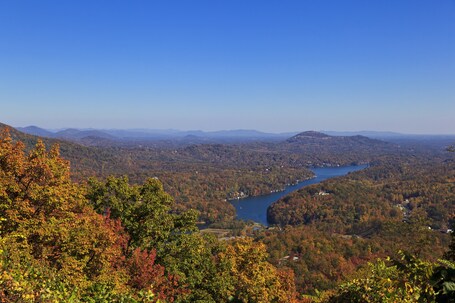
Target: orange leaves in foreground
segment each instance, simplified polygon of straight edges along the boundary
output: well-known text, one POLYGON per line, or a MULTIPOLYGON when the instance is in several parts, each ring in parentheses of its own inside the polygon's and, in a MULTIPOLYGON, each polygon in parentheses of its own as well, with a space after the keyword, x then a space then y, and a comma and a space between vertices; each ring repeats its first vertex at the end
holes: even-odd
MULTIPOLYGON (((113 294, 129 293, 131 289, 145 289, 163 293, 159 295, 164 299, 167 288, 174 290, 175 277, 166 277, 162 266, 156 265, 154 252, 136 250, 130 258, 125 248, 129 238, 118 220, 96 213, 85 197, 86 189, 70 180, 69 162, 60 157, 58 146, 53 146, 49 151, 40 140, 33 149, 26 153, 24 145, 20 142, 13 142, 7 130, 0 134, 0 271, 12 277, 17 275, 16 270, 23 268, 27 271, 47 273, 45 277, 22 276, 23 283, 29 285, 37 300, 41 300, 40 293, 47 291, 41 288, 51 281, 60 281, 64 287, 82 293, 105 285, 113 294)), ((19 294, 24 287, 17 290, 5 289, 17 284, 4 284, 0 278, 1 295, 4 300, 9 300, 8 296, 15 292, 19 294)))
POLYGON ((263 243, 255 242, 250 238, 245 238, 234 241, 228 246, 225 253, 222 257, 224 261, 230 263, 232 270, 231 274, 236 277, 235 293, 234 297, 243 302, 297 302, 297 294, 295 290, 294 275, 291 270, 282 269, 278 269, 267 261, 268 254, 263 243))

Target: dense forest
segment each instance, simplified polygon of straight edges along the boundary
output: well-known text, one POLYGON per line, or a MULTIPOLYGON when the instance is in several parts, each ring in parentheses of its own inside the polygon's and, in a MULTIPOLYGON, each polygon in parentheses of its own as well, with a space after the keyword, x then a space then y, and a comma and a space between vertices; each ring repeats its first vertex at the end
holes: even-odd
POLYGON ((286 232, 278 231, 268 232, 264 235, 274 264, 280 264, 283 252, 299 258, 293 262, 285 262, 296 271, 298 287, 313 294, 316 289, 328 289, 354 272, 358 266, 379 257, 395 256, 398 251, 404 249, 432 261, 439 259, 447 246, 447 232, 453 224, 455 209, 455 164, 453 155, 448 153, 443 156, 430 159, 424 157, 400 158, 384 158, 377 161, 375 165, 361 171, 355 172, 343 177, 335 178, 296 191, 273 204, 268 210, 269 222, 285 227, 286 232), (319 249, 326 253, 319 254, 319 249))
POLYGON ((54 139, 41 139, 12 130, 3 130, 0 143, 0 302, 455 302, 455 235, 450 231, 455 219, 455 153, 432 147, 393 144, 358 136, 337 138, 314 132, 303 133, 282 142, 192 145, 174 149, 142 147, 91 147, 54 139), (258 195, 313 176, 308 167, 338 165, 369 162, 370 168, 304 188, 285 197, 271 206, 268 212, 269 221, 276 225, 265 228, 234 220, 235 212, 227 200, 240 195, 258 195), (207 230, 200 231, 195 223, 202 221, 228 227, 221 238, 207 230))
POLYGON ((435 160, 413 159, 392 160, 384 159, 374 166, 359 172, 352 173, 344 177, 332 179, 317 185, 310 186, 295 192, 274 204, 268 212, 270 222, 282 225, 292 225, 316 223, 320 225, 324 225, 336 232, 345 233, 349 231, 362 234, 359 225, 374 221, 381 221, 388 219, 401 221, 418 214, 428 219, 428 225, 434 229, 448 229, 447 225, 455 210, 455 167, 453 159, 435 160))
MULTIPOLYGON (((378 155, 403 153, 397 145, 360 136, 350 137, 334 137, 315 132, 305 132, 284 141, 275 143, 265 142, 256 142, 241 144, 201 144, 179 147, 181 148, 149 147, 133 145, 124 147, 112 146, 103 147, 85 146, 57 139, 43 138, 43 142, 49 145, 58 143, 63 157, 71 162, 72 177, 73 181, 84 181, 91 177, 105 178, 112 175, 118 177, 126 175, 132 183, 140 184, 150 177, 157 177, 163 184, 166 191, 172 194, 176 202, 175 207, 180 210, 197 209, 200 213, 200 220, 209 223, 231 221, 235 215, 234 207, 227 200, 239 197, 264 194, 283 189, 286 185, 310 178, 314 175, 307 167, 318 166, 347 165, 372 162, 378 155)), ((39 138, 11 129, 12 137, 25 143, 27 148, 32 148, 39 138)))
POLYGON ((22 142, 13 142, 7 132, 0 138, 0 200, 1 218, 0 265, 2 274, 0 280, 0 301, 5 302, 224 302, 232 301, 254 302, 291 302, 297 299, 292 273, 285 269, 278 269, 268 262, 265 246, 248 238, 240 238, 230 242, 221 242, 212 236, 199 233, 196 227, 197 212, 192 211, 176 214, 171 212, 173 200, 163 189, 162 183, 152 177, 140 185, 129 185, 126 178, 110 178, 102 182, 93 180, 86 186, 71 182, 68 162, 60 157, 58 145, 48 150, 41 141, 26 154, 22 142))

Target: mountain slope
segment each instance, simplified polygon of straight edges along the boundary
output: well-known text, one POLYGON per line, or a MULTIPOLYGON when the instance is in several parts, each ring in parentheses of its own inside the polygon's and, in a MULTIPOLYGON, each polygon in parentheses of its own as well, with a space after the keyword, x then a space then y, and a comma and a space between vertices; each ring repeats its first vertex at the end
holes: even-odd
POLYGON ((116 155, 112 150, 93 147, 88 147, 76 143, 54 138, 47 138, 24 133, 6 124, 0 123, 0 131, 8 129, 13 140, 22 141, 26 146, 27 151, 33 147, 41 139, 49 149, 53 144, 59 144, 61 155, 71 163, 71 170, 73 178, 79 180, 84 179, 90 176, 100 176, 104 174, 105 167, 109 165, 115 168, 118 168, 114 165, 118 165, 120 170, 127 169, 122 163, 124 162, 119 155, 116 155))
POLYGON ((291 154, 294 159, 303 163, 307 166, 321 166, 344 165, 368 163, 376 159, 385 155, 395 154, 403 152, 398 145, 362 136, 330 136, 323 133, 312 131, 303 132, 274 145, 274 151, 283 154, 291 154))
POLYGON ((26 127, 16 127, 16 129, 24 133, 37 136, 50 138, 55 137, 55 133, 49 131, 45 129, 35 126, 28 126, 26 127))
POLYGON ((102 131, 96 130, 87 130, 69 129, 65 129, 65 130, 55 133, 55 137, 60 138, 62 138, 72 140, 79 140, 90 137, 91 138, 95 138, 108 139, 112 140, 116 138, 116 137, 102 131))
POLYGON ((324 133, 313 131, 307 131, 298 134, 286 140, 285 143, 291 145, 302 145, 302 146, 310 144, 331 145, 333 146, 338 145, 347 145, 351 146, 360 145, 371 145, 390 146, 390 144, 380 140, 374 139, 369 138, 361 135, 347 136, 331 136, 324 133))
POLYGON ((324 133, 313 131, 306 131, 297 134, 286 140, 287 143, 305 143, 311 141, 326 139, 330 138, 332 137, 324 133))

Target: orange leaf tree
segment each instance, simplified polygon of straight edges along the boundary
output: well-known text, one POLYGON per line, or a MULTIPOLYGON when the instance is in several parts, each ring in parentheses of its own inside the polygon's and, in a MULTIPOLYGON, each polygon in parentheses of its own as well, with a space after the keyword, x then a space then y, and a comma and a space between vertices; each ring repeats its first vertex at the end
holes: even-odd
MULTIPOLYGON (((66 283, 72 288, 85 289, 96 283, 106 283, 120 290, 126 277, 123 271, 112 267, 113 259, 121 258, 121 249, 115 244, 118 240, 118 235, 110 222, 94 211, 84 198, 84 189, 70 180, 69 163, 60 157, 58 146, 54 146, 48 151, 40 140, 33 149, 26 154, 22 142, 13 142, 7 130, 0 135, 0 213, 1 255, 3 259, 2 267, 30 263, 48 269, 65 278, 66 283)), ((34 295, 40 295, 35 290, 34 295)))

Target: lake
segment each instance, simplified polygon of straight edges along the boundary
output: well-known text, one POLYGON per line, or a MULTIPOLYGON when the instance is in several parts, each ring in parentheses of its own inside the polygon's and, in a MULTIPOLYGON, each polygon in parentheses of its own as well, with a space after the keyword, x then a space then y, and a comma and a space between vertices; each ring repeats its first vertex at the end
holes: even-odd
POLYGON ((236 209, 238 219, 251 220, 267 226, 268 225, 267 218, 267 209, 271 204, 290 193, 305 186, 318 183, 330 178, 346 175, 348 173, 364 169, 368 165, 357 165, 353 166, 333 167, 316 168, 311 169, 317 177, 298 183, 298 184, 286 187, 284 191, 264 195, 245 198, 237 200, 231 200, 230 203, 233 204, 236 209))

